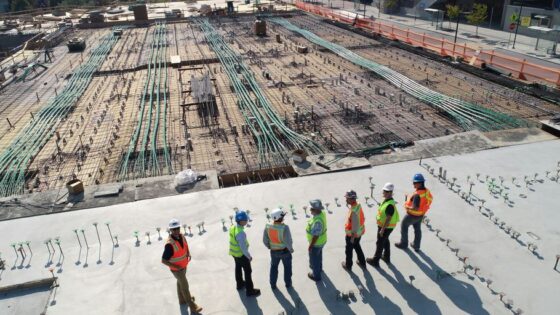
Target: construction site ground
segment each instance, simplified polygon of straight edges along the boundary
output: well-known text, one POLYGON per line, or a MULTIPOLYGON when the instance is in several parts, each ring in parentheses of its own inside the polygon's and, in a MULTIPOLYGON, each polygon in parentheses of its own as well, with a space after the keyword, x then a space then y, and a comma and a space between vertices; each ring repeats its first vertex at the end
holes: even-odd
MULTIPOLYGON (((560 272, 555 265, 558 255, 558 216, 555 198, 559 183, 558 139, 480 151, 377 166, 370 169, 334 173, 212 190, 78 211, 1 221, 2 258, 6 260, 6 270, 0 273, 2 287, 55 277, 57 286, 53 287, 45 305, 45 294, 38 292, 25 304, 32 314, 47 310, 47 314, 152 314, 156 313, 187 314, 187 308, 178 306, 174 277, 160 261, 166 236, 165 227, 170 218, 178 218, 185 226, 192 257, 187 274, 191 291, 206 314, 388 314, 551 314, 559 306, 556 297, 560 272), (339 264, 344 258, 344 224, 347 210, 343 196, 346 190, 355 188, 365 212, 367 230, 361 242, 367 257, 372 257, 375 245, 375 215, 383 184, 389 181, 394 183, 398 210, 404 217, 403 202, 405 195, 412 192, 411 175, 423 171, 435 199, 423 226, 421 252, 403 251, 392 247, 391 266, 382 263, 380 269, 353 267, 352 272, 345 272, 339 264), (267 222, 266 211, 279 206, 287 211, 286 223, 290 226, 294 241, 294 266, 293 289, 286 289, 283 284, 281 267, 278 290, 272 291, 268 282, 270 255, 262 243, 262 233, 267 222), (259 298, 247 298, 235 288, 233 259, 228 256, 228 226, 236 208, 250 210, 251 222, 246 230, 250 244, 254 283, 263 290, 259 298), (323 256, 323 281, 316 284, 307 278, 308 262, 305 228, 308 212, 303 208, 312 198, 321 198, 327 209, 328 237, 323 256), (25 260, 7 244, 30 241, 29 248, 24 245, 25 260), (53 247, 46 251, 44 241, 58 238, 60 244, 53 247)), ((17 299, 0 299, 0 313, 18 314, 17 299)), ((401 232, 399 228, 390 236, 392 242, 398 241, 401 232)))
MULTIPOLYGON (((68 116, 56 124, 56 132, 33 158, 27 173, 25 192, 40 192, 64 187, 69 180, 77 177, 87 186, 110 183, 145 177, 167 175, 188 168, 201 171, 214 170, 220 175, 259 171, 260 181, 293 176, 282 168, 287 162, 264 165, 260 159, 253 136, 244 130, 245 123, 227 75, 201 30, 193 20, 164 24, 165 50, 159 59, 168 64, 160 78, 166 77, 167 88, 160 89, 169 105, 157 121, 160 127, 154 147, 148 146, 162 167, 151 171, 133 164, 140 151, 133 151, 128 160, 133 166, 123 168, 123 162, 137 128, 141 99, 149 78, 150 50, 156 40, 157 26, 126 28, 68 116), (200 116, 197 106, 192 106, 191 77, 199 77, 210 74, 218 112, 211 118, 200 116), (170 63, 173 55, 180 56, 181 64, 173 68, 170 63), (170 151, 169 163, 165 164, 162 152, 170 151), (276 175, 262 169, 278 169, 276 175), (161 131, 168 137, 166 144, 161 131)), ((408 95, 372 73, 313 44, 282 27, 269 23, 267 37, 256 37, 252 28, 254 17, 211 19, 212 24, 249 67, 274 109, 290 128, 320 143, 329 152, 353 151, 394 142, 409 142, 459 133, 465 131, 443 113, 408 95), (307 46, 309 53, 297 53, 298 46, 307 46)), ((337 27, 310 16, 296 14, 289 20, 294 24, 311 30, 321 37, 345 47, 362 56, 389 67, 434 90, 538 125, 538 121, 551 118, 557 111, 557 105, 517 92, 455 69, 451 65, 428 59, 337 27)), ((112 29, 77 30, 75 35, 86 38, 87 48, 83 53, 68 53, 66 47, 59 46, 54 49, 54 61, 47 64, 48 68, 22 82, 11 84, 1 91, 0 120, 11 121, 0 129, 0 150, 8 149, 17 135, 34 119, 33 115, 61 90, 74 70, 88 58, 88 54, 112 29)), ((220 186, 243 183, 243 179, 227 184, 220 182, 220 186)), ((141 126, 143 134, 152 131, 141 126)))

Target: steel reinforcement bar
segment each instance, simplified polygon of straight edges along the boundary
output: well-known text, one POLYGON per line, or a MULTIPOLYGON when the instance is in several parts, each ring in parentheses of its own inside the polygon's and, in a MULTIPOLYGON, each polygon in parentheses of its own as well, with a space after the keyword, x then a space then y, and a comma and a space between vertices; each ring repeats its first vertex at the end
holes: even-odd
POLYGON ((167 54, 167 31, 165 23, 156 23, 152 33, 153 38, 151 44, 147 67, 147 74, 140 102, 137 123, 126 152, 122 158, 119 173, 119 180, 123 180, 161 175, 165 173, 171 174, 173 170, 169 150, 167 135, 168 93, 166 52, 167 54), (158 156, 158 140, 161 136, 162 141, 163 165, 161 165, 158 156), (164 126, 159 126, 161 121, 164 126), (134 158, 134 163, 130 162, 134 158))
POLYGON ((91 51, 88 59, 75 70, 62 91, 57 95, 49 100, 47 104, 36 114, 34 119, 18 134, 8 148, 0 154, 0 196, 7 196, 23 193, 26 179, 26 171, 36 155, 53 135, 61 120, 65 118, 75 105, 89 85, 94 72, 98 70, 119 38, 112 33, 102 38, 98 46, 91 51))
POLYGON ((265 96, 253 74, 243 62, 241 56, 234 51, 207 19, 197 19, 196 22, 203 31, 208 43, 216 54, 228 77, 238 99, 238 105, 246 123, 255 139, 259 156, 259 163, 261 167, 270 166, 274 163, 286 164, 288 158, 287 152, 292 149, 304 149, 313 154, 323 153, 323 149, 319 144, 287 127, 281 117, 277 114, 269 100, 265 96))
POLYGON ((483 131, 497 130, 511 128, 523 127, 528 126, 528 122, 515 118, 503 113, 496 112, 478 105, 448 96, 432 90, 397 72, 387 67, 365 58, 341 46, 328 41, 307 30, 302 29, 282 18, 269 18, 270 21, 283 27, 291 31, 301 35, 311 42, 327 49, 349 61, 372 71, 403 91, 433 107, 442 112, 464 129, 469 130, 477 129, 483 131))

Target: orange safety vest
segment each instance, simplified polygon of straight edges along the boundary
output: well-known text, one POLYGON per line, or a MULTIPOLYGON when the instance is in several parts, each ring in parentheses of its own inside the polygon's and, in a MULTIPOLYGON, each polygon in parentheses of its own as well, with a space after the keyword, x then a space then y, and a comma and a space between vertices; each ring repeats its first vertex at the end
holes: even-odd
POLYGON ((359 237, 365 233, 365 220, 362 208, 360 204, 356 203, 354 206, 349 209, 346 223, 345 228, 346 235, 351 236, 352 236, 352 214, 354 213, 358 213, 359 221, 359 227, 357 233, 356 233, 358 237, 359 237))
POLYGON ((175 240, 171 237, 168 238, 167 243, 168 244, 172 245, 173 249, 173 254, 169 261, 174 264, 178 265, 182 268, 178 268, 170 266, 169 267, 171 271, 176 271, 181 270, 186 268, 190 260, 189 257, 189 251, 188 244, 184 236, 181 235, 184 247, 181 246, 179 242, 175 240))
POLYGON ((409 215, 416 216, 424 216, 427 212, 432 204, 433 198, 431 192, 427 189, 420 189, 415 192, 415 194, 418 194, 420 198, 420 204, 418 209, 416 211, 413 207, 413 201, 412 201, 414 194, 408 197, 407 201, 405 203, 405 207, 409 215))
POLYGON ((270 241, 269 243, 271 251, 272 250, 281 250, 286 249, 287 246, 284 241, 284 237, 285 225, 283 224, 276 224, 270 225, 269 223, 266 227, 268 236, 270 241))

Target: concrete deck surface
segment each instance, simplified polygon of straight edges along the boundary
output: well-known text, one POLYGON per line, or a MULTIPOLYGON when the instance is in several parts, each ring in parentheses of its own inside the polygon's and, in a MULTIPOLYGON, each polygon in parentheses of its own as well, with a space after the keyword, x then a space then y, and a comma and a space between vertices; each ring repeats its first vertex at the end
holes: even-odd
MULTIPOLYGON (((193 257, 187 274, 192 292, 206 314, 323 314, 510 314, 523 310, 523 314, 554 314, 559 307, 560 271, 553 270, 560 239, 560 214, 557 206, 560 141, 554 140, 464 154, 427 159, 384 165, 368 169, 326 174, 141 201, 93 209, 10 220, 0 222, 0 250, 8 268, 0 276, 0 287, 50 276, 49 266, 59 278, 60 286, 51 299, 47 314, 187 314, 187 310, 178 307, 174 277, 160 262, 164 241, 158 239, 156 227, 164 228, 170 218, 175 217, 190 226, 193 233, 188 239, 193 257), (396 185, 395 197, 402 217, 404 195, 412 191, 411 176, 418 171, 424 172, 434 196, 434 203, 428 215, 430 222, 423 226, 422 252, 402 251, 392 246, 392 268, 382 263, 380 271, 369 266, 365 272, 354 265, 353 273, 347 273, 339 266, 344 257, 344 223, 346 208, 342 205, 344 192, 352 187, 357 191, 366 214, 366 233, 361 242, 367 257, 372 257, 375 244, 375 206, 370 198, 370 178, 375 185, 373 197, 381 199, 381 186, 389 180, 396 185), (288 211, 293 203, 296 214, 286 216, 295 240, 293 291, 283 287, 281 267, 277 291, 273 292, 268 283, 270 257, 261 240, 266 220, 264 209, 281 205, 288 211), (235 290, 233 259, 228 256, 228 235, 222 228, 221 218, 228 224, 235 207, 250 209, 253 220, 247 231, 253 258, 253 274, 255 286, 262 289, 262 295, 256 299, 247 299, 235 290), (306 276, 308 269, 305 233, 306 218, 302 208, 311 198, 321 198, 328 207, 328 242, 324 250, 324 282, 315 285, 306 276), (30 262, 18 260, 9 244, 30 240, 33 253, 30 262), (50 259, 43 240, 60 236, 63 257, 58 247, 50 259), (79 247, 73 229, 84 229, 90 249, 79 247), (336 300, 336 290, 356 292, 356 300, 348 302, 336 300), (453 186, 429 174, 428 168, 437 175, 441 166, 453 186), (112 247, 106 223, 110 221, 111 235, 118 235, 119 247, 112 247), (467 183, 467 176, 473 184, 470 204, 460 196, 471 187, 467 183), (98 222, 101 247, 98 242, 93 222, 98 222), (199 234, 196 225, 203 221, 205 232, 199 234), (140 243, 136 244, 133 231, 139 231, 140 243), (517 240, 512 237, 513 231, 521 233, 517 240), (147 244, 147 230, 151 235, 151 244, 147 244), (526 247, 530 242, 534 253, 526 247), (494 187, 488 185, 494 177, 494 187)), ((399 228, 391 236, 392 244, 400 238, 399 228)))

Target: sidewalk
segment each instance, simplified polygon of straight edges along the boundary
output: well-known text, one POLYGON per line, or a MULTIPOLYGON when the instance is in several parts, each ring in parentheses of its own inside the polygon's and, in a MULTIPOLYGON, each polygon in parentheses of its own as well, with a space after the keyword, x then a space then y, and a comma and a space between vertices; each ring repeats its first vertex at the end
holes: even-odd
MULTIPOLYGON (((536 38, 518 34, 516 40, 515 49, 512 48, 514 33, 511 33, 511 39, 509 32, 481 27, 478 28, 478 38, 475 37, 476 31, 476 27, 469 24, 459 23, 457 38, 457 42, 466 42, 471 44, 478 45, 482 48, 490 49, 494 49, 508 55, 514 56, 522 59, 526 58, 540 64, 560 69, 560 56, 556 57, 547 54, 547 49, 552 48, 553 42, 549 40, 539 39, 538 50, 535 50, 536 38)), ((435 22, 409 16, 380 14, 378 8, 366 5, 366 17, 382 20, 387 23, 408 27, 422 33, 431 34, 436 36, 445 37, 450 41, 454 41, 456 23, 445 21, 439 24, 446 30, 436 29, 435 22)), ((364 14, 364 4, 359 4, 359 10, 355 9, 355 5, 353 2, 338 0, 333 0, 329 2, 325 1, 323 6, 327 7, 329 3, 332 8, 341 12, 356 13, 363 17, 364 14)))

